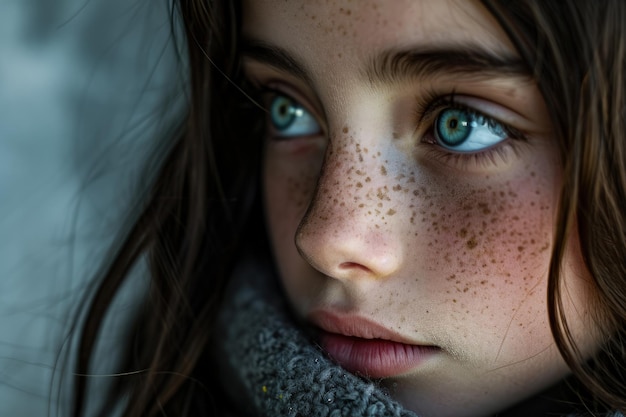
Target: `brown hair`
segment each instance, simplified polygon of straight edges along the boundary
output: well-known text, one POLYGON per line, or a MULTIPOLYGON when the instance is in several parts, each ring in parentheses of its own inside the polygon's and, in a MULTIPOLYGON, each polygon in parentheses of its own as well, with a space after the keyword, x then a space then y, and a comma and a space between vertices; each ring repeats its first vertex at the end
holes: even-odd
MULTIPOLYGON (((113 396, 129 395, 124 416, 192 415, 195 397, 217 397, 220 387, 211 377, 211 359, 207 349, 212 337, 212 323, 219 308, 219 299, 249 225, 263 223, 256 212, 250 213, 255 197, 260 144, 252 140, 256 128, 236 121, 256 119, 233 84, 239 83, 237 52, 239 15, 238 2, 210 0, 177 0, 175 9, 184 23, 191 87, 188 116, 164 163, 146 205, 111 262, 92 300, 83 326, 77 368, 74 416, 80 415, 86 398, 89 364, 98 331, 108 307, 133 265, 146 253, 149 259, 152 286, 130 348, 126 371, 141 370, 135 376, 123 378, 113 396)), ((614 410, 626 410, 625 384, 626 358, 626 149, 622 135, 626 134, 625 70, 626 3, 621 0, 587 1, 512 1, 484 0, 485 7, 496 17, 534 73, 552 118, 564 168, 564 181, 556 227, 549 282, 549 315, 556 344, 575 374, 593 394, 587 405, 597 410, 603 405, 614 410), (580 354, 563 315, 560 279, 566 238, 575 231, 579 234, 584 261, 592 276, 597 298, 597 319, 607 338, 599 353, 591 361, 580 354)))
POLYGON ((76 368, 73 416, 82 415, 86 400, 90 360, 107 309, 134 265, 147 255, 151 286, 133 336, 128 345, 128 358, 112 397, 129 396, 124 416, 185 415, 197 393, 206 390, 203 396, 211 396, 220 386, 209 378, 202 381, 195 375, 212 335, 212 324, 219 306, 222 289, 233 265, 247 216, 255 196, 257 161, 261 145, 248 140, 250 123, 231 123, 228 114, 246 121, 252 119, 247 101, 233 99, 239 92, 234 86, 238 81, 236 48, 239 12, 235 2, 199 0, 176 0, 172 10, 174 28, 179 17, 183 24, 186 52, 190 83, 188 114, 168 152, 142 211, 115 254, 91 300, 82 328, 76 368))
POLYGON ((564 174, 564 179, 555 231, 555 240, 549 272, 548 301, 550 322, 556 343, 562 355, 575 374, 589 389, 593 397, 591 405, 607 404, 610 409, 626 411, 626 344, 626 161, 626 97, 624 86, 626 79, 626 3, 620 0, 554 2, 550 1, 494 1, 486 0, 485 4, 499 21, 533 72, 548 108, 554 126, 555 138, 560 145, 564 174), (596 357, 589 361, 584 358, 574 341, 564 314, 560 278, 567 237, 577 231, 584 261, 591 274, 596 298, 596 322, 607 339, 596 357))

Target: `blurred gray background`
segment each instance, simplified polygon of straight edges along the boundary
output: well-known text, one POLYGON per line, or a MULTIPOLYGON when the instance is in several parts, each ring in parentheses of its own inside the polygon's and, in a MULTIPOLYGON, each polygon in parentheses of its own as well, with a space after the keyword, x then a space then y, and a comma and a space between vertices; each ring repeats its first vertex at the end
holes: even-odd
MULTIPOLYGON (((72 322, 97 269, 145 187, 144 166, 174 120, 179 116, 182 102, 181 65, 176 56, 170 31, 169 3, 163 0, 0 0, 0 416, 67 416, 68 385, 71 379, 72 322)), ((118 352, 118 340, 127 327, 128 319, 145 287, 145 275, 139 272, 118 300, 107 322, 94 366, 93 389, 96 393, 111 379, 107 376, 118 352)))

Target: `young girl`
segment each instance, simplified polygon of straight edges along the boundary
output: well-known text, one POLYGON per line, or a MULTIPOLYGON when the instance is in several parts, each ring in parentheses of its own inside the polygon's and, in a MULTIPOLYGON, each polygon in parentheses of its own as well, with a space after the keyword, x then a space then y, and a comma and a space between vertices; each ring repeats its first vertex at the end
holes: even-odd
MULTIPOLYGON (((91 304, 82 339, 77 375, 88 375, 88 364, 101 319, 130 267, 145 253, 151 261, 153 286, 129 349, 127 371, 134 371, 112 395, 125 399, 126 415, 382 416, 617 415, 626 409, 624 329, 626 322, 626 174, 624 74, 626 5, 619 0, 590 2, 409 0, 308 2, 304 1, 248 0, 241 2, 178 1, 188 43, 191 89, 188 120, 168 154, 145 210, 119 250, 91 304)), ((88 378, 78 376, 75 415, 81 414, 88 378)))

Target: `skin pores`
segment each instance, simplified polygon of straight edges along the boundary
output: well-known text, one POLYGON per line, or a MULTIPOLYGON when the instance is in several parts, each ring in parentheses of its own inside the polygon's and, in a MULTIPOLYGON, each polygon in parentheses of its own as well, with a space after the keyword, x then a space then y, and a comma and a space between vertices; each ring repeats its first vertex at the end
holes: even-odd
MULTIPOLYGON (((404 74, 385 77, 370 68, 382 55, 400 51, 480 50, 502 58, 518 57, 503 31, 478 3, 446 1, 348 1, 322 2, 254 0, 244 2, 244 37, 266 50, 245 55, 246 70, 252 82, 298 104, 293 117, 311 117, 303 135, 270 121, 265 153, 263 177, 268 228, 279 274, 294 310, 304 320, 329 332, 370 339, 381 333, 405 346, 429 346, 428 354, 399 371, 381 358, 374 373, 395 399, 424 416, 481 416, 506 408, 554 384, 569 373, 555 348, 548 324, 546 298, 547 274, 560 181, 559 159, 543 101, 530 77, 511 71, 465 71, 435 67, 414 76, 404 74), (520 134, 469 153, 443 147, 433 137, 437 98, 454 95, 453 102, 445 106, 476 111, 520 134)), ((565 259, 565 305, 574 333, 583 348, 591 350, 595 344, 587 326, 589 279, 573 241, 565 259)), ((278 106, 269 109, 279 117, 287 114, 278 106)))

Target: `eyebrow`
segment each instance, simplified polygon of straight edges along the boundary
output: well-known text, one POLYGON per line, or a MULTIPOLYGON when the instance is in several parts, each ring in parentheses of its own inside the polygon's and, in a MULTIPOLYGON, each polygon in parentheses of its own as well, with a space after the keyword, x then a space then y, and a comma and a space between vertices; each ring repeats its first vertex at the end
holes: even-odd
MULTIPOLYGON (((500 55, 475 45, 455 46, 429 49, 387 50, 372 58, 361 73, 372 85, 392 84, 412 79, 428 79, 442 74, 471 77, 478 79, 490 79, 496 76, 532 78, 532 72, 524 61, 514 55, 500 55)), ((312 85, 311 71, 287 51, 277 46, 256 40, 245 39, 242 44, 242 55, 257 61, 271 66, 295 76, 312 85)))
POLYGON ((310 71, 301 64, 285 50, 277 46, 265 43, 257 40, 243 39, 241 51, 243 56, 245 56, 261 63, 267 64, 301 79, 312 86, 312 79, 310 75, 310 71))
POLYGON ((514 56, 499 55, 487 50, 470 46, 439 49, 422 49, 416 50, 386 51, 371 60, 365 72, 367 79, 374 85, 380 83, 394 83, 413 78, 424 79, 442 74, 462 76, 471 76, 480 79, 488 79, 499 76, 512 77, 526 77, 531 78, 532 74, 525 62, 514 56))

